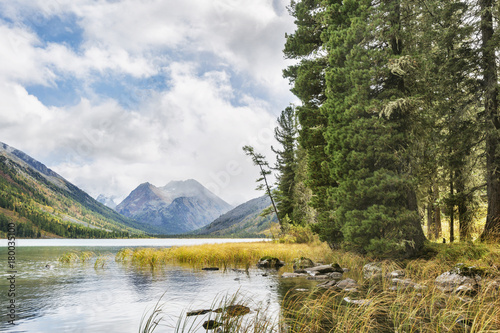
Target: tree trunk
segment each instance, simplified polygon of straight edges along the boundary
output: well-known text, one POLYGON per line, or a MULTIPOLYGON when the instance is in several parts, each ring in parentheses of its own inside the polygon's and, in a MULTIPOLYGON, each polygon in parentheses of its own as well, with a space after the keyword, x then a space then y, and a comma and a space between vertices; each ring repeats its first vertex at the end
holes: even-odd
POLYGON ((468 197, 469 197, 465 192, 465 182, 461 171, 457 171, 456 176, 456 194, 458 210, 459 226, 459 231, 460 241, 466 241, 471 239, 471 226, 472 222, 470 210, 468 206, 470 201, 468 197))
POLYGON ((493 6, 493 0, 480 0, 481 19, 480 26, 482 41, 482 65, 484 81, 484 91, 486 126, 486 169, 488 205, 486 223, 485 228, 481 237, 481 241, 489 240, 496 241, 500 240, 500 156, 499 152, 500 148, 500 139, 498 133, 500 129, 500 121, 498 111, 498 82, 494 40, 494 32, 492 12, 493 6))
POLYGON ((451 171, 450 174, 450 191, 449 210, 450 218, 449 229, 450 243, 454 242, 454 186, 453 171, 451 171))
POLYGON ((439 204, 438 205, 439 193, 439 186, 435 183, 433 186, 433 196, 434 196, 433 200, 434 214, 433 213, 434 219, 434 238, 437 239, 441 236, 442 231, 441 216, 441 208, 439 204))

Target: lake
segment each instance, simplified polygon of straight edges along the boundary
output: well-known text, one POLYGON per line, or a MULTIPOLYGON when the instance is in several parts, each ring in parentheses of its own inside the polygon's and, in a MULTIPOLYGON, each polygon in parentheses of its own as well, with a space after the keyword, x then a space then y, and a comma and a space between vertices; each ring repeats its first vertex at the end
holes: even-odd
MULTIPOLYGON (((114 239, 108 240, 84 239, 17 239, 16 244, 16 294, 15 299, 17 319, 15 327, 7 323, 9 276, 7 262, 7 240, 0 241, 0 254, 2 265, 0 286, 2 320, 0 324, 0 331, 18 332, 139 332, 141 319, 146 310, 151 309, 162 296, 164 319, 155 332, 173 332, 179 317, 183 316, 186 311, 211 308, 215 299, 236 293, 250 302, 248 306, 255 312, 265 307, 268 314, 276 317, 279 311, 279 299, 284 292, 278 277, 278 272, 267 272, 256 268, 249 270, 248 274, 231 270, 225 271, 205 271, 187 266, 168 266, 162 269, 139 268, 114 261, 115 254, 122 248, 143 247, 166 247, 210 243, 256 241, 258 239, 114 239), (57 260, 61 255, 70 251, 91 251, 107 259, 104 267, 94 268, 95 259, 87 263, 62 264, 57 260)), ((199 321, 204 318, 189 317, 199 321)))

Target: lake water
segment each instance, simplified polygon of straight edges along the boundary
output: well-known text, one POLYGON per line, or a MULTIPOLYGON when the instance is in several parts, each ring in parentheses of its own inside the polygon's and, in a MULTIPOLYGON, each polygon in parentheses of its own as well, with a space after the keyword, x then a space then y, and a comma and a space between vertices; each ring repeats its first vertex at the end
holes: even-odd
MULTIPOLYGON (((0 241, 1 275, 0 287, 1 315, 0 331, 15 332, 139 332, 141 318, 146 310, 151 309, 162 296, 164 319, 155 332, 174 332, 173 327, 186 311, 211 308, 215 299, 236 293, 247 300, 252 312, 267 307, 266 313, 276 316, 279 310, 279 301, 284 291, 277 272, 267 272, 257 269, 250 269, 248 274, 234 271, 205 271, 187 266, 170 266, 153 271, 115 262, 115 254, 124 247, 166 247, 207 243, 257 241, 237 239, 141 239, 85 240, 61 239, 23 240, 16 240, 16 291, 15 300, 17 317, 15 326, 8 324, 9 282, 6 241, 0 241), (104 268, 94 268, 94 261, 69 265, 60 263, 57 258, 69 251, 92 251, 108 258, 104 268)), ((189 317, 199 321, 203 322, 203 318, 189 317)))

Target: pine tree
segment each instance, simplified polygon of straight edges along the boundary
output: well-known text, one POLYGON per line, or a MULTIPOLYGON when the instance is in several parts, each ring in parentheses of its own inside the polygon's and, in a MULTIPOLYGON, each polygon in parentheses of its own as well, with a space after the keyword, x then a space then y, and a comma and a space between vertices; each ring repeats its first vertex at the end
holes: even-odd
POLYGON ((280 227, 282 224, 279 213, 277 207, 275 203, 274 196, 268 181, 266 177, 272 173, 270 169, 269 164, 266 160, 264 155, 255 152, 254 148, 248 145, 247 145, 242 148, 246 155, 251 156, 254 165, 258 166, 260 171, 259 173, 261 177, 255 181, 259 184, 256 189, 259 190, 264 190, 269 197, 271 201, 273 209, 277 217, 280 227))
POLYGON ((291 90, 300 100, 302 104, 296 107, 297 116, 300 127, 298 142, 306 152, 307 165, 306 169, 308 174, 304 184, 313 191, 310 204, 318 212, 317 219, 321 222, 329 219, 327 193, 331 187, 335 186, 335 181, 331 179, 327 164, 328 156, 325 151, 326 146, 325 133, 328 118, 320 109, 326 99, 325 92, 325 70, 328 65, 328 60, 324 50, 323 35, 326 28, 324 21, 325 3, 320 0, 305 0, 301 1, 292 1, 289 8, 290 14, 294 17, 297 28, 294 33, 287 36, 284 52, 286 58, 299 60, 298 64, 289 67, 283 71, 284 77, 288 78, 292 86, 291 90))
POLYGON ((344 1, 331 7, 333 12, 339 12, 349 17, 349 24, 333 26, 342 28, 329 31, 330 38, 329 47, 331 68, 328 72, 327 109, 331 112, 328 125, 328 151, 332 157, 331 170, 334 179, 338 180, 338 187, 331 192, 331 199, 336 205, 334 230, 339 226, 343 239, 343 246, 348 249, 380 256, 405 256, 413 254, 422 247, 424 238, 417 209, 415 186, 411 173, 408 153, 410 128, 409 110, 413 105, 405 85, 404 75, 390 70, 390 63, 406 61, 411 68, 411 61, 405 58, 403 41, 405 37, 401 22, 401 5, 399 0, 386 0, 373 7, 371 1, 344 1))
POLYGON ((287 215, 293 223, 295 220, 293 215, 294 207, 294 199, 293 197, 295 185, 295 174, 297 166, 296 155, 296 147, 297 127, 295 119, 295 110, 290 106, 284 109, 278 119, 278 127, 275 128, 275 138, 280 144, 283 150, 279 150, 272 147, 273 152, 277 155, 277 160, 275 169, 279 172, 277 176, 277 180, 276 203, 280 219, 283 220, 287 215))

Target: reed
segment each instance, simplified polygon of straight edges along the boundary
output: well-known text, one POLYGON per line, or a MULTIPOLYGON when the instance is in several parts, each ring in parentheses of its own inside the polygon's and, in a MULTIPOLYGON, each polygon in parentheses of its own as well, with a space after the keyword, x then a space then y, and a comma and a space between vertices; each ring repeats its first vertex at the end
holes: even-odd
MULTIPOLYGON (((445 294, 433 286, 435 278, 459 262, 486 268, 487 279, 500 277, 500 246, 496 244, 475 244, 471 243, 451 244, 429 244, 425 258, 410 259, 402 261, 385 261, 381 263, 384 274, 396 269, 405 269, 406 277, 424 287, 417 290, 413 288, 390 290, 390 280, 384 279, 380 282, 365 281, 361 275, 362 267, 372 259, 360 255, 321 248, 275 244, 253 244, 235 245, 229 244, 197 247, 197 249, 177 248, 165 251, 146 249, 133 251, 127 250, 126 260, 139 260, 140 255, 148 258, 154 254, 160 262, 187 262, 194 265, 224 263, 231 265, 253 262, 262 256, 268 255, 278 257, 288 262, 292 259, 301 256, 308 256, 316 261, 335 262, 350 269, 349 275, 357 280, 360 285, 358 292, 353 294, 327 289, 316 288, 308 292, 299 291, 292 289, 286 294, 281 302, 281 312, 278 319, 264 316, 252 316, 253 320, 226 322, 222 332, 285 332, 289 333, 316 332, 382 332, 400 333, 467 332, 500 332, 500 289, 493 284, 483 283, 477 294, 470 298, 455 294, 445 294), (345 297, 367 301, 361 305, 347 303, 345 297), (212 252, 200 258, 195 257, 208 250, 212 252), (239 254, 238 250, 246 253, 239 254)), ((182 316, 175 328, 175 332, 196 332, 202 323, 195 323, 182 316)), ((232 297, 225 297, 223 304, 234 304, 232 297)), ((223 320, 216 315, 210 319, 223 320)))
POLYGON ((115 256, 117 261, 125 262, 129 261, 140 266, 148 266, 155 268, 168 263, 173 263, 188 264, 194 267, 213 266, 225 269, 232 267, 243 267, 247 269, 257 263, 260 258, 267 256, 276 257, 286 262, 291 262, 294 258, 307 257, 319 262, 325 262, 330 260, 331 252, 326 244, 309 245, 307 244, 284 244, 268 242, 253 242, 251 243, 239 243, 209 244, 193 246, 176 247, 161 249, 143 248, 134 250, 128 249, 123 249, 115 256))
POLYGON ((64 254, 58 258, 58 261, 62 263, 66 263, 66 264, 78 262, 84 263, 89 261, 89 260, 95 256, 95 254, 91 251, 86 251, 78 252, 72 251, 64 254))

